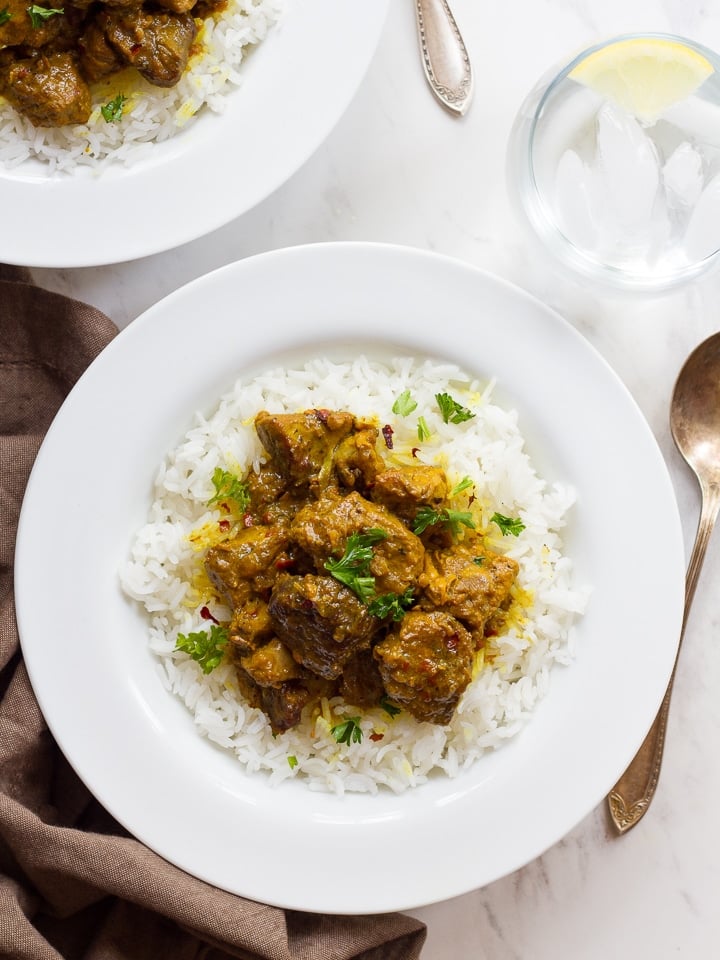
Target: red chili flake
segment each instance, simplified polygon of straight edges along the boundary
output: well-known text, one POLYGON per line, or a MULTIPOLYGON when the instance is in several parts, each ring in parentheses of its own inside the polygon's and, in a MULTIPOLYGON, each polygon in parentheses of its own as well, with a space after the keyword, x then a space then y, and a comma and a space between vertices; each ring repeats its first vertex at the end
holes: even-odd
POLYGON ((416 458, 419 452, 420 452, 420 448, 419 447, 415 447, 411 449, 412 456, 416 458))
POLYGON ((243 514, 242 522, 244 527, 249 528, 254 526, 254 521, 251 515, 247 513, 243 514))
POLYGON ((213 621, 216 625, 220 622, 216 619, 207 606, 203 606, 200 611, 200 616, 204 619, 213 621))
POLYGON ((131 45, 130 49, 130 53, 134 55, 138 53, 139 52, 141 48, 141 44, 140 43, 136 43, 131 45))
POLYGON ((231 511, 230 507, 229 507, 228 503, 224 501, 219 504, 219 508, 222 510, 226 513, 230 513, 231 511))
POLYGON ((325 409, 316 409, 314 412, 317 418, 320 422, 324 424, 327 422, 330 412, 329 410, 325 409))
POLYGON ((385 734, 374 732, 370 734, 369 739, 375 742, 377 742, 383 739, 385 734))
POLYGON ((459 644, 459 638, 457 634, 453 634, 447 637, 445 641, 446 647, 452 652, 456 652, 458 648, 459 644))
POLYGON ((473 487, 473 491, 472 493, 469 497, 468 499, 468 503, 469 505, 473 503, 477 498, 473 487))
POLYGON ((278 558, 275 562, 276 569, 281 570, 286 570, 293 567, 295 564, 295 560, 290 557, 281 557, 283 558, 278 558))
POLYGON ((218 522, 219 529, 224 532, 226 532, 230 529, 231 525, 230 520, 224 519, 218 522))
POLYGON ((386 446, 389 450, 393 450, 393 434, 394 432, 392 428, 389 424, 382 427, 382 433, 386 446))

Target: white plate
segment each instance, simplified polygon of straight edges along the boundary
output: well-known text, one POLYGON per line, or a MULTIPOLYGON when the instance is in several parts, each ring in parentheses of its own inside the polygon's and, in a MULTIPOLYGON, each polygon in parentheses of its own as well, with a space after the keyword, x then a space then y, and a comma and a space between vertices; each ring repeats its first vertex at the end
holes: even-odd
POLYGON ((390 0, 370 0, 359 10, 356 0, 288 0, 283 20, 269 34, 243 65, 243 85, 228 95, 225 113, 218 115, 205 111, 176 137, 157 145, 151 156, 128 168, 117 164, 106 167, 100 176, 86 169, 67 174, 51 174, 37 161, 29 161, 11 171, 0 167, 0 206, 3 228, 0 232, 0 261, 36 267, 78 267, 126 261, 169 249, 203 236, 249 210, 286 181, 314 153, 343 114, 364 77, 381 34, 390 0))
POLYGON ((271 904, 310 911, 360 913, 405 909, 461 894, 513 871, 546 850, 598 805, 637 750, 662 698, 677 648, 683 601, 683 540, 672 486, 654 437, 626 389, 586 341, 553 311, 516 289, 461 263, 425 252, 373 244, 328 244, 277 251, 233 264, 188 285, 146 312, 111 343, 79 381, 48 432, 31 476, 21 516, 17 548, 16 597, 23 650, 40 706, 63 751, 92 792, 129 831, 168 860, 221 888, 271 904), (451 360, 481 377, 498 376, 497 401, 516 406, 531 454, 545 476, 574 483, 579 496, 565 550, 576 560, 578 581, 595 587, 590 606, 577 631, 577 661, 553 670, 551 691, 522 735, 457 779, 439 779, 401 795, 338 797, 311 792, 297 780, 273 790, 264 778, 244 775, 234 758, 199 736, 185 707, 162 687, 147 646, 145 617, 121 594, 117 571, 147 513, 155 469, 189 426, 195 409, 208 412, 239 375, 328 351, 413 351, 451 360))

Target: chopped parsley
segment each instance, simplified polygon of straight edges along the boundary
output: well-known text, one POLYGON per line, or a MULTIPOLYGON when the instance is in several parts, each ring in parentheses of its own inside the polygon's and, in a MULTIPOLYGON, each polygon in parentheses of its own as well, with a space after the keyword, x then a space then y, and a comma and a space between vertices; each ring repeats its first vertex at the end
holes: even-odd
POLYGON ((420 416, 418 419, 417 429, 417 433, 419 441, 427 440, 431 436, 431 432, 424 417, 420 416))
POLYGON ((9 10, 8 5, 0 11, 0 26, 8 22, 12 18, 12 14, 9 10))
POLYGON ((383 696, 379 702, 379 706, 391 717, 395 717, 401 712, 401 708, 397 706, 389 700, 387 696, 383 696))
POLYGON ((298 765, 298 761, 297 757, 293 755, 288 755, 287 760, 288 764, 292 770, 298 765))
POLYGON ((456 484, 450 492, 450 496, 453 497, 474 485, 473 480, 469 476, 465 476, 456 484))
POLYGON ((397 398, 393 404, 392 408, 392 412, 403 417, 407 416, 417 408, 417 403, 412 398, 410 390, 404 390, 397 398))
POLYGON ((511 518, 495 512, 489 521, 496 523, 500 529, 503 536, 510 534, 517 537, 526 527, 519 518, 511 518))
POLYGON ((212 624, 209 631, 203 631, 193 632, 187 635, 179 633, 176 642, 176 649, 186 653, 201 666, 204 673, 208 674, 221 663, 224 653, 224 649, 228 642, 228 632, 226 628, 212 624))
POLYGON ((461 511, 449 509, 436 510, 428 506, 419 508, 412 526, 413 532, 417 535, 421 534, 429 527, 441 523, 449 524, 453 534, 457 534, 461 525, 474 529, 475 524, 469 511, 461 511))
POLYGON ((476 565, 480 566, 484 563, 486 558, 481 555, 477 555, 479 556, 473 557, 472 562, 476 565))
POLYGON ((60 15, 64 14, 64 8, 47 8, 33 4, 27 7, 27 11, 31 21, 32 27, 36 29, 42 26, 43 22, 55 15, 60 15))
POLYGON ((352 717, 332 727, 330 732, 338 743, 344 743, 349 745, 351 742, 360 743, 363 737, 363 733, 360 724, 360 717, 352 717))
POLYGON ((412 587, 408 587, 402 594, 388 593, 374 597, 368 604, 368 610, 374 616, 380 619, 384 619, 390 616, 393 621, 397 622, 401 620, 407 610, 412 604, 414 600, 412 587))
POLYGON ((348 538, 343 556, 338 560, 331 559, 325 562, 324 567, 340 582, 354 591, 362 602, 367 603, 374 597, 375 579, 370 573, 370 564, 373 558, 373 545, 387 538, 387 534, 384 530, 377 528, 371 528, 363 533, 354 533, 348 538))
POLYGON ((124 94, 120 93, 113 99, 101 107, 101 114, 107 123, 114 122, 118 122, 122 119, 124 105, 127 99, 124 94))
POLYGON ((250 497, 247 484, 234 474, 217 466, 214 471, 212 478, 212 482, 216 494, 207 502, 207 506, 227 501, 234 501, 242 513, 246 510, 250 502, 250 497))
POLYGON ((466 421, 475 417, 475 414, 455 400, 450 394, 444 393, 435 394, 435 398, 438 404, 444 422, 456 424, 466 421))

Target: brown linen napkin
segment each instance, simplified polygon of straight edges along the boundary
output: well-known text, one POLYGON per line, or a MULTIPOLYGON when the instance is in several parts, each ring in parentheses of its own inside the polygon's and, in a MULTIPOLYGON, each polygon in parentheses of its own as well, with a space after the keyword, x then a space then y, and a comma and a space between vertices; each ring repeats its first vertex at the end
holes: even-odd
POLYGON ((423 924, 398 913, 368 917, 334 917, 286 911, 236 897, 185 874, 133 839, 98 803, 79 780, 53 740, 33 695, 20 652, 13 600, 13 558, 17 520, 27 478, 41 440, 61 402, 88 364, 118 332, 110 320, 92 307, 33 286, 29 272, 0 264, 0 957, 51 960, 62 958, 90 960, 224 960, 230 956, 247 960, 413 960, 419 956, 427 933, 423 924))

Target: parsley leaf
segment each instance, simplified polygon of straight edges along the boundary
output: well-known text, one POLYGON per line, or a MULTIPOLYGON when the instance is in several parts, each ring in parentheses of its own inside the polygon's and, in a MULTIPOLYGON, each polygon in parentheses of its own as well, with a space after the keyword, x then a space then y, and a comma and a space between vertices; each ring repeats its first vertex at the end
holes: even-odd
POLYGON ((473 480, 469 476, 465 476, 456 484, 450 492, 450 498, 455 496, 474 485, 473 480))
POLYGON ((242 513, 246 510, 250 502, 250 497, 247 484, 230 472, 218 467, 213 471, 212 482, 216 492, 214 496, 207 502, 208 506, 228 500, 234 501, 242 513))
POLYGON ((440 393, 435 395, 444 422, 457 424, 466 421, 475 417, 475 414, 455 400, 450 394, 444 393, 440 393))
POLYGON ((123 114, 123 107, 127 99, 124 94, 120 93, 112 100, 101 107, 101 114, 107 123, 120 121, 123 114))
POLYGON ((425 506, 418 510, 413 523, 412 530, 416 535, 420 535, 430 526, 440 523, 447 523, 455 534, 459 533, 460 524, 472 529, 476 528, 470 511, 460 511, 449 509, 438 510, 425 506))
POLYGON ((208 674, 219 665, 223 658, 224 650, 229 638, 227 629, 213 624, 208 632, 204 631, 193 632, 187 635, 179 633, 176 642, 176 649, 187 653, 201 666, 204 673, 208 674))
POLYGON ((374 597, 368 604, 368 610, 374 616, 382 620, 391 615, 393 621, 397 622, 402 619, 406 611, 412 604, 414 600, 412 587, 408 587, 402 594, 388 593, 374 597))
POLYGON ((406 389, 397 398, 393 404, 392 408, 392 412, 404 417, 407 416, 417 408, 417 403, 412 399, 410 390, 406 389))
POLYGON ((511 518, 495 512, 489 522, 495 522, 499 527, 503 536, 510 534, 517 537, 526 527, 519 518, 511 518))
POLYGON ((64 8, 47 8, 33 4, 27 7, 27 11, 31 21, 32 27, 36 29, 42 26, 43 22, 55 15, 59 15, 64 14, 64 8))
POLYGON ((289 766, 292 770, 298 765, 298 760, 296 756, 292 755, 288 755, 287 760, 289 766))
POLYGON ((479 566, 482 566, 485 561, 485 556, 479 555, 474 557, 473 556, 472 563, 479 566))
POLYGON ((387 534, 384 530, 377 528, 371 528, 363 533, 354 533, 348 538, 343 556, 339 560, 331 559, 325 562, 324 567, 339 581, 354 591, 361 601, 368 602, 374 596, 375 579, 370 574, 370 564, 373 558, 373 545, 387 538, 387 534))
POLYGON ((420 416, 418 419, 417 430, 418 439, 421 441, 427 440, 431 436, 431 432, 424 417, 420 416))
POLYGON ((6 23, 12 18, 12 14, 9 10, 8 6, 5 6, 0 12, 0 26, 6 23))
POLYGON ((350 744, 351 742, 360 743, 363 737, 363 733, 360 724, 360 717, 352 717, 332 727, 330 732, 338 743, 350 744))
POLYGON ((390 717, 394 717, 401 713, 401 708, 397 706, 389 700, 387 696, 383 696, 378 704, 390 717))

